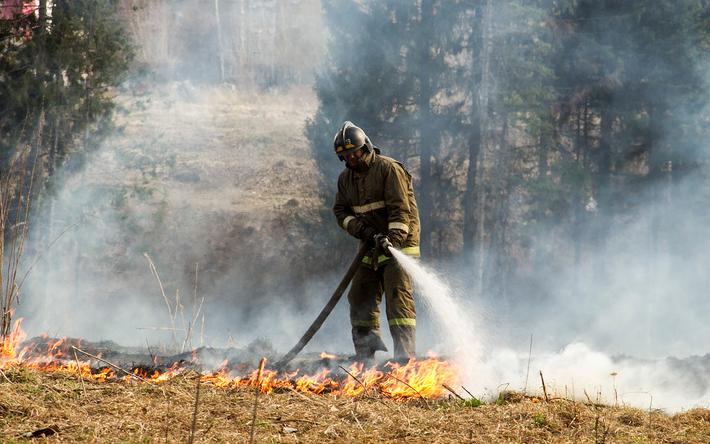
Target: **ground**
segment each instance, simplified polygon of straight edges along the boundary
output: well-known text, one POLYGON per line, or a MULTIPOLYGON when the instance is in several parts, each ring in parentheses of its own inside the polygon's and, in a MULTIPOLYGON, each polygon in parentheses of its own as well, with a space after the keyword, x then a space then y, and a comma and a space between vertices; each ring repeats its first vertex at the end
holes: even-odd
MULTIPOLYGON (((658 411, 649 412, 631 408, 600 406, 560 399, 545 401, 513 394, 501 397, 498 402, 474 407, 453 397, 445 400, 418 400, 405 402, 371 397, 350 398, 288 392, 284 393, 259 394, 255 438, 256 442, 415 442, 420 443, 515 442, 537 443, 566 442, 593 443, 710 443, 710 410, 696 409, 670 416, 658 411)), ((99 383, 83 382, 74 374, 42 373, 27 369, 8 368, 0 376, 0 434, 5 442, 25 442, 33 434, 52 434, 42 440, 48 442, 187 442, 191 434, 197 389, 195 373, 188 373, 164 383, 99 383)), ((248 442, 256 393, 249 388, 228 390, 201 383, 194 432, 194 442, 248 442)))

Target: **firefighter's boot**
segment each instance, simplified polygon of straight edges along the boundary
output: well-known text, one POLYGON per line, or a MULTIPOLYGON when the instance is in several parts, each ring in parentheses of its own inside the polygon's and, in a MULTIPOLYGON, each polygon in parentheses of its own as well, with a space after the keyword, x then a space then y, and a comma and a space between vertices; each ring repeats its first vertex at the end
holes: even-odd
POLYGON ((392 336, 394 344, 394 358, 397 362, 406 363, 411 358, 416 358, 416 328, 413 326, 390 326, 390 332, 392 336))
POLYGON ((374 358, 376 351, 387 351, 387 348, 383 342, 380 335, 379 330, 375 330, 371 328, 359 327, 352 327, 352 337, 355 349, 355 355, 354 359, 361 362, 372 361, 374 358))

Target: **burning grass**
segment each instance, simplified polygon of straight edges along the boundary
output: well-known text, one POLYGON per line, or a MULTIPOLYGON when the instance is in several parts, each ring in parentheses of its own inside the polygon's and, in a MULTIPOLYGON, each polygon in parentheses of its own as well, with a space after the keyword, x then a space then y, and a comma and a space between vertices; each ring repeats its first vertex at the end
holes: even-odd
MULTIPOLYGON (((18 324, 12 339, 0 345, 0 436, 5 443, 43 437, 54 442, 186 442, 192 434, 195 442, 247 442, 251 431, 253 407, 257 388, 263 395, 259 397, 255 433, 259 442, 520 442, 537 443, 560 442, 643 442, 692 443, 710 442, 710 410, 698 409, 670 416, 658 411, 644 411, 632 408, 600 406, 563 399, 544 400, 517 393, 502 394, 491 404, 445 394, 444 384, 457 389, 454 371, 446 362, 434 359, 410 362, 406 365, 389 364, 385 369, 366 369, 361 365, 353 365, 339 373, 324 368, 316 375, 279 374, 266 369, 260 379, 255 371, 241 376, 226 367, 214 373, 201 374, 189 363, 160 370, 137 367, 125 374, 118 366, 97 367, 98 360, 81 361, 68 350, 79 350, 75 340, 46 340, 19 347, 22 335, 18 324)), ((336 356, 328 355, 321 359, 333 360, 336 356)))
MULTIPOLYGON (((418 398, 423 399, 439 399, 445 392, 445 385, 455 385, 457 376, 453 366, 445 361, 434 358, 419 360, 412 359, 406 364, 388 362, 384 366, 367 368, 361 363, 350 363, 349 367, 338 366, 341 371, 330 368, 334 355, 323 354, 316 373, 306 374, 298 370, 281 372, 267 369, 262 373, 246 370, 244 364, 231 365, 227 359, 213 371, 201 375, 201 382, 225 389, 256 387, 263 393, 271 393, 277 391, 295 391, 303 393, 355 396, 364 394, 396 399, 418 398)), ((82 341, 74 339, 37 338, 21 345, 25 335, 18 320, 12 333, 0 346, 0 369, 16 366, 54 373, 75 374, 81 380, 101 382, 114 381, 152 383, 163 383, 194 369, 201 369, 197 351, 193 351, 190 362, 172 360, 169 367, 153 365, 133 365, 127 369, 79 348, 82 341), (84 360, 79 360, 78 352, 84 360)))

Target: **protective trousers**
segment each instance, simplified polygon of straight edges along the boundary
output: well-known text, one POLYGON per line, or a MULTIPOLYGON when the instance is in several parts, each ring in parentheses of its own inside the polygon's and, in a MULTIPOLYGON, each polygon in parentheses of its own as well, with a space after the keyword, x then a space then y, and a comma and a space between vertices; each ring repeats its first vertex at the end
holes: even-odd
POLYGON ((411 278, 395 259, 390 259, 374 270, 365 265, 361 265, 353 278, 348 296, 353 341, 357 358, 371 359, 377 350, 387 350, 380 336, 380 311, 379 307, 384 292, 386 299, 386 312, 390 330, 394 343, 394 359, 403 360, 415 357, 415 345, 416 315, 411 278))

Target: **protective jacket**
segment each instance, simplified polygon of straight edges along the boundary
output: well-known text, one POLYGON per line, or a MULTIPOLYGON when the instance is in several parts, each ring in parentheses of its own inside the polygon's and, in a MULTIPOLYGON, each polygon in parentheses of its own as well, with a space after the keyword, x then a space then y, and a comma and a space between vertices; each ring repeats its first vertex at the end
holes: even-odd
MULTIPOLYGON (((371 227, 375 232, 387 234, 393 245, 404 253, 413 256, 419 257, 420 225, 418 211, 412 187, 411 176, 401 163, 393 159, 379 154, 377 151, 370 153, 366 162, 367 166, 362 172, 347 168, 340 174, 338 181, 338 189, 333 209, 340 226, 353 236, 362 239, 367 227, 371 227)), ((380 263, 388 259, 384 255, 377 259, 380 263)), ((370 262, 372 258, 366 258, 365 263, 370 262)))

